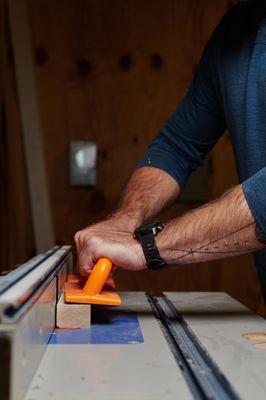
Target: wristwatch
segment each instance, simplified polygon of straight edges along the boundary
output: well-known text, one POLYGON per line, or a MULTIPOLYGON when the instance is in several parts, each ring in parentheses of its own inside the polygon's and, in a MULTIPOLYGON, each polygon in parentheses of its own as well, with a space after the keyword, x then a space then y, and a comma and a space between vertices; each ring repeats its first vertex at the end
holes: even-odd
POLYGON ((140 242, 146 259, 148 269, 155 270, 161 269, 167 267, 167 265, 160 255, 156 243, 155 238, 164 228, 164 224, 160 222, 151 222, 142 225, 135 230, 133 236, 136 239, 140 242))

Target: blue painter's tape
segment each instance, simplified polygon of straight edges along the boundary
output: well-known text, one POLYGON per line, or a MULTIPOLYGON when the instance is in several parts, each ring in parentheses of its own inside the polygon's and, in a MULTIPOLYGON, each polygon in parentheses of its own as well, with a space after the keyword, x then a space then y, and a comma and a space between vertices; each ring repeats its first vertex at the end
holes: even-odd
POLYGON ((92 314, 92 324, 89 328, 75 329, 69 329, 56 330, 51 337, 49 344, 122 344, 143 343, 144 341, 141 330, 136 313, 132 312, 110 310, 96 310, 92 314))

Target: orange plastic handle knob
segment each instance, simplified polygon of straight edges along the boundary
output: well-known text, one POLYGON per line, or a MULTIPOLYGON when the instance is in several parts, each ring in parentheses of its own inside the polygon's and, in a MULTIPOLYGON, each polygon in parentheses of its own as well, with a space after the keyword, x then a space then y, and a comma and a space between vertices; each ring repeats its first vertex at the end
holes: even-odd
POLYGON ((88 295, 96 295, 100 293, 103 287, 105 282, 109 275, 111 271, 112 266, 112 262, 108 259, 106 258, 100 258, 94 267, 84 287, 83 286, 83 291, 88 295))

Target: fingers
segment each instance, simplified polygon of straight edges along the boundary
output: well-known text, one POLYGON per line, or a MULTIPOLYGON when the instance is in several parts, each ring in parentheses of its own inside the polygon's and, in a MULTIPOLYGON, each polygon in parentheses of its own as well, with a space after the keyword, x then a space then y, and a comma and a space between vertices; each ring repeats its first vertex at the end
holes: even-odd
MULTIPOLYGON (((76 233, 75 237, 75 241, 77 249, 77 265, 82 275, 88 275, 94 266, 95 263, 102 257, 108 257, 115 265, 128 270, 138 270, 146 268, 146 262, 142 253, 142 259, 141 257, 142 250, 141 245, 134 240, 131 233, 123 231, 119 229, 110 228, 110 224, 107 224, 107 228, 94 226, 89 227, 76 233)), ((115 268, 111 271, 114 272, 115 268)))
POLYGON ((78 256, 78 267, 80 271, 81 274, 88 274, 89 271, 93 269, 94 265, 93 259, 92 258, 89 252, 84 246, 78 256))
MULTIPOLYGON (((97 253, 97 250, 99 241, 94 235, 92 236, 88 231, 81 231, 76 233, 75 238, 75 242, 77 249, 77 266, 81 275, 84 276, 88 276, 96 263, 100 257, 102 253, 97 253)), ((114 272, 116 268, 113 268, 111 274, 114 272)))
POLYGON ((86 277, 90 275, 92 269, 90 269, 85 266, 83 267, 79 267, 79 272, 81 276, 86 276, 86 277))
POLYGON ((85 239, 84 235, 82 231, 75 233, 75 242, 77 250, 77 265, 81 275, 85 275, 85 276, 89 275, 89 274, 92 269, 94 265, 94 262, 92 256, 92 252, 90 251, 90 247, 85 239))

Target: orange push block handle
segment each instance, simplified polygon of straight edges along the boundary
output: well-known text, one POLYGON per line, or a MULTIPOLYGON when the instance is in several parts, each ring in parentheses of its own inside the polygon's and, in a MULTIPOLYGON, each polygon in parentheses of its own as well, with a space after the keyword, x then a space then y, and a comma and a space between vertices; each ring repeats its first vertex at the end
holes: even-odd
POLYGON ((83 288, 84 293, 88 295, 95 295, 100 294, 101 291, 111 271, 112 266, 112 262, 109 259, 105 258, 100 258, 94 267, 84 287, 83 288))

